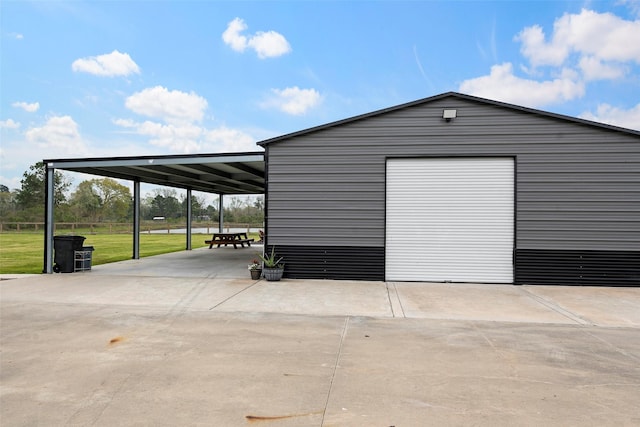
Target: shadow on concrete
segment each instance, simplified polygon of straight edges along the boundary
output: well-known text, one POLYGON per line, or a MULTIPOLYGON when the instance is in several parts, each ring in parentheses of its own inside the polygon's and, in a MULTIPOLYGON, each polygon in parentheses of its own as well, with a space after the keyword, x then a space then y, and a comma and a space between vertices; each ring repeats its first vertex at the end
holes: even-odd
POLYGON ((254 244, 250 247, 234 249, 233 246, 208 249, 208 247, 141 258, 137 260, 129 260, 93 266, 91 273, 96 275, 166 277, 192 277, 232 279, 239 278, 246 278, 250 275, 246 266, 264 250, 262 244, 254 244))

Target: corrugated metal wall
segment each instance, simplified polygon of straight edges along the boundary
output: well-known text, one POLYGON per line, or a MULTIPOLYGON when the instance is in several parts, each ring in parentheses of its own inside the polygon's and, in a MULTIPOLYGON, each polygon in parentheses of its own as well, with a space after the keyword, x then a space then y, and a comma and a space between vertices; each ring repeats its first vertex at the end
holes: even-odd
POLYGON ((640 242, 640 136, 458 97, 447 97, 268 144, 268 243, 290 247, 339 246, 384 248, 385 207, 385 161, 387 157, 471 156, 514 156, 516 160, 516 248, 521 250, 614 251, 639 251, 640 242), (448 123, 441 119, 443 108, 457 108, 457 118, 448 123))

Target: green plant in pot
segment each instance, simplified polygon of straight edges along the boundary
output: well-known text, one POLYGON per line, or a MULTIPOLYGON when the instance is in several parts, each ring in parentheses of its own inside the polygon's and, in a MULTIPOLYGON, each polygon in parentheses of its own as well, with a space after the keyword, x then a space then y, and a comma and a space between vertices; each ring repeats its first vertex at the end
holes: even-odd
POLYGON ((265 254, 259 256, 263 263, 263 275, 267 281, 279 281, 282 277, 284 269, 284 264, 282 263, 283 257, 277 257, 275 251, 275 247, 272 248, 270 255, 265 254))

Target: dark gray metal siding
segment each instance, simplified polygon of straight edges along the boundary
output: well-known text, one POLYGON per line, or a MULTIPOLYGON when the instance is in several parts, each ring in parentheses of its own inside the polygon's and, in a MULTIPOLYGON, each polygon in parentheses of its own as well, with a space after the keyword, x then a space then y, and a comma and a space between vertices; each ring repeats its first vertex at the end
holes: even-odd
POLYGON ((384 246, 384 162, 380 173, 380 165, 375 158, 365 159, 371 156, 340 156, 290 153, 286 155, 275 155, 269 159, 269 177, 268 224, 269 242, 279 245, 340 246, 384 246))
POLYGON ((384 221, 385 157, 436 156, 515 155, 517 160, 517 247, 535 249, 578 249, 637 250, 640 243, 640 137, 544 116, 456 99, 444 99, 305 135, 268 145, 269 189, 268 222, 270 243, 291 245, 384 246, 384 221), (448 124, 441 119, 442 108, 456 108, 459 116, 448 124))
MULTIPOLYGON (((559 253, 572 252, 571 258, 558 258, 557 270, 574 268, 596 271, 610 259, 636 259, 640 246, 640 139, 639 135, 502 106, 454 97, 447 97, 294 136, 266 145, 268 158, 268 208, 267 213, 268 243, 294 251, 323 246, 331 247, 372 248, 378 256, 385 243, 385 162, 388 157, 475 156, 515 156, 516 163, 516 282, 527 283, 538 280, 533 272, 537 266, 542 268, 559 253), (448 123, 441 119, 443 108, 457 108, 457 118, 448 123), (580 264, 589 259, 591 264, 580 264)), ((631 266, 631 271, 621 283, 640 282, 638 267, 631 266)), ((357 268, 357 260, 345 263, 343 271, 350 277, 357 268)), ((618 267, 614 262, 603 277, 611 277, 618 267)), ((562 279, 561 275, 549 275, 546 280, 562 279)), ((575 284, 584 279, 579 273, 575 284)))

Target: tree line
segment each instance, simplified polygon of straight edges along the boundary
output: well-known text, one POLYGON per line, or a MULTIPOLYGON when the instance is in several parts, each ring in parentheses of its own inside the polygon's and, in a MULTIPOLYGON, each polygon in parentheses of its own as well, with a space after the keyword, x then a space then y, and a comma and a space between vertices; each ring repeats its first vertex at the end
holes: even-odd
MULTIPOLYGON (((133 198, 129 188, 110 178, 98 178, 81 181, 73 190, 71 180, 60 171, 55 171, 53 188, 54 218, 56 222, 124 222, 131 221, 133 214, 133 198)), ((44 222, 45 184, 46 168, 43 162, 38 162, 25 171, 21 180, 21 188, 12 190, 5 185, 0 184, 0 222, 44 222)), ((141 200, 140 211, 141 219, 146 220, 161 217, 170 222, 179 222, 186 220, 187 206, 186 193, 179 194, 176 189, 165 187, 158 187, 141 200)), ((264 196, 244 197, 233 196, 225 199, 224 214, 224 222, 249 223, 258 224, 264 221, 264 196)), ((192 194, 191 201, 192 220, 217 221, 218 215, 217 199, 207 205, 205 198, 192 194)))

